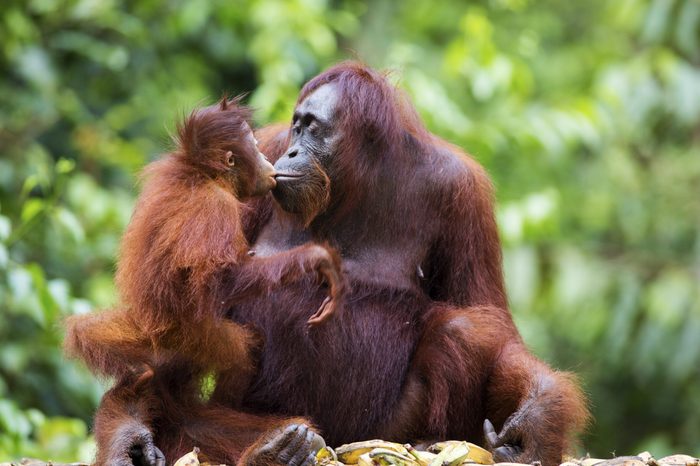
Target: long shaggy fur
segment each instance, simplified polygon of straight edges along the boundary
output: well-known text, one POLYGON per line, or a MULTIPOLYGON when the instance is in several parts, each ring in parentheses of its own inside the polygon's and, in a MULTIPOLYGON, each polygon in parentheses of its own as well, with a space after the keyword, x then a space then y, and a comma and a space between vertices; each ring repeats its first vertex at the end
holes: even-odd
MULTIPOLYGON (((144 364, 152 365, 159 359, 175 353, 187 353, 201 368, 233 369, 250 374, 254 365, 248 351, 259 342, 253 334, 241 326, 222 320, 224 310, 220 283, 222 271, 238 267, 247 257, 248 245, 241 226, 241 204, 236 197, 236 185, 226 161, 226 153, 233 150, 240 159, 251 159, 257 154, 246 137, 251 131, 247 121, 251 112, 224 98, 218 105, 193 111, 178 127, 176 150, 146 167, 141 176, 143 187, 130 222, 122 239, 116 276, 116 283, 121 301, 119 309, 95 315, 75 316, 68 319, 65 346, 68 354, 80 357, 98 374, 118 376, 144 364)), ((250 160, 245 163, 249 168, 255 162, 250 160)))
MULTIPOLYGON (((320 168, 328 178, 328 192, 313 194, 314 200, 299 195, 299 206, 290 197, 283 213, 267 200, 258 202, 246 221, 248 238, 258 248, 292 248, 307 241, 326 242, 339 250, 350 288, 335 324, 310 331, 305 322, 326 294, 311 278, 277 287, 264 296, 253 295, 232 305, 228 315, 235 321, 258 328, 265 341, 255 377, 242 400, 241 408, 249 412, 307 416, 312 418, 330 445, 378 437, 400 442, 457 439, 485 442, 482 426, 486 419, 492 421, 504 441, 522 448, 516 460, 526 462, 537 459, 547 466, 558 464, 570 438, 582 428, 588 416, 583 395, 572 375, 555 371, 528 353, 508 311, 501 264, 501 248, 495 219, 491 182, 482 167, 462 151, 427 132, 407 98, 386 80, 386 76, 353 62, 339 64, 314 78, 300 91, 299 104, 323 84, 332 84, 340 102, 333 117, 334 135, 341 137, 329 163, 320 168)), ((290 130, 278 126, 262 132, 272 159, 283 155, 290 130)), ((230 394, 241 390, 234 381, 220 380, 211 402, 231 406, 230 394)), ((218 439, 235 456, 240 445, 230 445, 225 427, 218 439)), ((123 400, 118 408, 126 412, 135 405, 123 400)), ((181 429, 175 429, 164 442, 183 434, 181 429)), ((263 434, 251 448, 258 448, 267 438, 263 434)), ((154 430, 158 418, 142 423, 154 430)), ((225 422, 211 414, 212 423, 225 422)), ((238 464, 247 464, 243 453, 238 464)))
POLYGON ((131 465, 129 450, 136 445, 145 455, 154 454, 154 445, 160 448, 170 462, 198 445, 213 462, 234 464, 240 459, 250 466, 278 465, 273 452, 262 454, 260 450, 286 426, 301 424, 310 425, 309 420, 271 415, 257 416, 236 409, 251 379, 261 340, 251 329, 223 318, 229 306, 241 299, 269 292, 275 286, 292 282, 308 275, 323 275, 330 285, 330 297, 338 300, 342 291, 339 257, 329 248, 311 243, 268 258, 251 258, 246 233, 259 228, 260 221, 251 216, 249 208, 238 199, 258 191, 261 177, 272 175, 272 165, 261 162, 247 120, 250 112, 225 98, 217 105, 192 112, 178 127, 176 150, 146 167, 142 175, 143 187, 129 225, 123 237, 116 277, 122 308, 115 310, 68 318, 65 352, 81 359, 97 374, 118 377, 117 385, 105 395, 95 418, 95 433, 98 446, 97 466, 131 465), (221 385, 227 387, 225 400, 228 406, 202 401, 199 383, 208 371, 214 371, 221 385), (234 171, 230 161, 235 154, 234 171), (268 166, 270 173, 261 173, 268 166))
MULTIPOLYGON (((467 439, 484 444, 483 423, 487 418, 501 431, 511 430, 511 442, 522 447, 521 460, 537 459, 549 466, 559 463, 569 441, 585 424, 588 416, 583 395, 570 375, 554 371, 530 354, 522 342, 508 309, 501 264, 501 248, 493 206, 493 189, 486 171, 463 151, 427 132, 406 96, 389 83, 385 75, 353 62, 337 65, 308 82, 299 94, 299 105, 324 84, 331 84, 340 103, 334 116, 334 129, 341 138, 324 173, 330 178, 330 197, 324 211, 303 208, 320 204, 299 194, 297 207, 287 198, 287 204, 304 219, 308 238, 329 243, 341 251, 351 291, 338 324, 319 333, 305 334, 301 323, 322 294, 314 287, 289 286, 233 310, 235 320, 260 327, 266 340, 259 371, 243 404, 257 412, 304 413, 314 419, 330 445, 377 437, 402 442, 441 439, 467 439), (290 311, 279 314, 280 305, 290 311)), ((295 239, 299 226, 285 221, 284 214, 273 213, 269 226, 260 236, 266 242, 271 231, 295 239)))

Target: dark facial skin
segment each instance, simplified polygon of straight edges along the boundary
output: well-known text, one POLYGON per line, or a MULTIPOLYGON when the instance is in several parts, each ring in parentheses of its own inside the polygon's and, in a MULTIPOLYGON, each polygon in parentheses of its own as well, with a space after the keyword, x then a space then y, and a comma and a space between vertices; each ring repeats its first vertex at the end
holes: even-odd
POLYGON ((285 211, 297 213, 317 214, 326 207, 328 200, 328 186, 330 182, 325 172, 335 150, 335 146, 342 134, 333 124, 337 98, 334 84, 327 84, 320 87, 297 107, 293 115, 290 145, 285 155, 278 160, 275 165, 277 185, 273 192, 274 196, 285 211), (308 206, 315 206, 311 210, 308 206))

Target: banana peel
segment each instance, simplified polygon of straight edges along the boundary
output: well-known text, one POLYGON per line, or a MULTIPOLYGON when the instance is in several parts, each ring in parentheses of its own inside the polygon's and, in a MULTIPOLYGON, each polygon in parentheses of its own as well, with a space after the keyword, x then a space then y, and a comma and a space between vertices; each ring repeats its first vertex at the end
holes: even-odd
POLYGON ((492 454, 488 451, 472 443, 463 441, 446 441, 433 444, 427 450, 438 455, 429 466, 435 466, 445 464, 452 466, 457 466, 466 463, 476 463, 484 465, 490 465, 495 463, 492 454))
POLYGON ((173 466, 200 466, 200 462, 198 457, 199 453, 199 448, 194 447, 193 451, 183 456, 176 461, 173 466))
POLYGON ((396 465, 397 466, 420 466, 414 457, 410 453, 404 454, 383 448, 376 448, 371 451, 368 454, 373 463, 382 466, 396 465))
POLYGON ((328 446, 320 448, 316 455, 316 462, 320 465, 329 465, 334 463, 332 462, 338 463, 338 459, 337 455, 333 449, 328 446))
MULTIPOLYGON (((399 454, 411 458, 408 450, 401 444, 379 440, 367 440, 369 441, 356 442, 339 446, 334 450, 337 456, 337 460, 343 463, 350 465, 359 464, 360 457, 365 454, 369 454, 372 450, 381 449, 399 454)), ((368 457, 371 465, 372 459, 368 457)))
POLYGON ((362 455, 358 459, 357 466, 418 466, 418 464, 412 457, 403 455, 386 449, 376 449, 362 455))
POLYGON ((462 442, 454 442, 443 446, 437 455, 430 464, 430 466, 441 466, 445 465, 454 466, 460 465, 466 458, 469 451, 468 446, 462 442))
POLYGON ((412 446, 407 444, 406 447, 409 451, 410 455, 414 457, 419 466, 429 466, 434 461, 437 456, 437 454, 426 451, 417 450, 412 446))

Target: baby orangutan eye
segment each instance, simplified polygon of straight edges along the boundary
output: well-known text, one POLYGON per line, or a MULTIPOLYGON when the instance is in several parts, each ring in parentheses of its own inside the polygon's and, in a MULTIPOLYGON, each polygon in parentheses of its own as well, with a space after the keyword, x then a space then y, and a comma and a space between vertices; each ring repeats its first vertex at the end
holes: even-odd
POLYGON ((227 164, 232 167, 233 166, 235 165, 235 160, 232 151, 227 151, 226 156, 227 164))

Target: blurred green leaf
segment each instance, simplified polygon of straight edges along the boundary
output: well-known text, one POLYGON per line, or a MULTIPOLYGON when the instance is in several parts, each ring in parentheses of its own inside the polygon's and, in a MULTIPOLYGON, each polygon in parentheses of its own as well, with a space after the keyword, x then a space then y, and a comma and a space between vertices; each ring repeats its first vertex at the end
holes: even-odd
POLYGON ((53 213, 55 219, 70 235, 75 242, 83 241, 85 237, 85 232, 80 222, 72 212, 64 208, 56 208, 53 213))
POLYGON ((46 205, 45 201, 41 199, 37 198, 30 198, 24 205, 22 209, 21 220, 25 223, 29 222, 42 213, 46 205))
POLYGON ((0 242, 8 239, 10 235, 11 231, 11 222, 9 218, 4 216, 0 215, 0 242))
POLYGON ((695 0, 593 0, 582 2, 511 0, 440 1, 414 0, 242 0, 237 2, 193 0, 123 2, 119 0, 10 0, 0 3, 0 206, 0 342, 0 460, 30 456, 69 460, 91 460, 95 446, 86 429, 103 388, 81 365, 62 359, 60 316, 118 304, 112 276, 120 237, 130 217, 138 189, 136 176, 141 167, 172 147, 169 136, 179 118, 197 104, 211 102, 223 92, 248 93, 258 123, 289 120, 301 84, 334 62, 354 57, 393 71, 390 79, 407 92, 430 131, 472 153, 493 177, 510 301, 516 322, 528 346, 553 366, 581 374, 596 420, 582 444, 594 456, 650 450, 657 456, 676 450, 699 455, 700 421, 700 286, 700 135, 700 4, 695 0))
POLYGON ((7 433, 18 436, 27 436, 31 431, 31 424, 21 411, 11 402, 7 400, 0 400, 0 428, 7 433))

